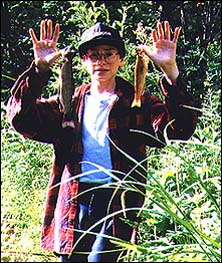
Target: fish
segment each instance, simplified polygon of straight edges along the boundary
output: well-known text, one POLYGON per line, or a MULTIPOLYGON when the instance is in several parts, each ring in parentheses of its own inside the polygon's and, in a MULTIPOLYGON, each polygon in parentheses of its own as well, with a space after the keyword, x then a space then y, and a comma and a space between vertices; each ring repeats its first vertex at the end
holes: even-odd
POLYGON ((141 97, 144 91, 144 90, 146 75, 148 68, 148 62, 147 58, 140 49, 137 49, 136 61, 134 73, 134 99, 131 105, 131 108, 136 107, 141 107, 141 97))
POLYGON ((72 96, 74 92, 74 82, 72 72, 72 60, 74 56, 74 51, 72 50, 72 46, 67 47, 61 51, 62 59, 63 60, 61 64, 60 63, 59 76, 59 100, 60 110, 63 114, 62 125, 63 128, 68 127, 75 128, 75 115, 71 107, 72 101, 72 96))

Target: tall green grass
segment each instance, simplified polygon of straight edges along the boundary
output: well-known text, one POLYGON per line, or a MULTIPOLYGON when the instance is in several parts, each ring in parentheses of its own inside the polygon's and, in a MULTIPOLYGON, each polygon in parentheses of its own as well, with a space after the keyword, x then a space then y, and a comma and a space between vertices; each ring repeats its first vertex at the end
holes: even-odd
MULTIPOLYGON (((177 141, 167 141, 166 147, 160 150, 147 148, 147 172, 148 176, 146 200, 144 207, 140 212, 143 219, 139 227, 138 240, 138 246, 117 239, 113 239, 121 248, 127 251, 126 256, 122 257, 119 261, 138 262, 220 262, 221 222, 221 180, 220 176, 221 168, 221 138, 220 93, 215 91, 220 84, 219 58, 220 52, 218 42, 214 41, 208 48, 208 52, 205 58, 208 62, 207 69, 208 78, 204 84, 205 88, 209 90, 204 102, 196 131, 190 140, 185 142, 177 141)), ((1 211, 2 251, 1 262, 55 262, 59 260, 51 253, 40 250, 39 243, 44 203, 51 166, 53 152, 51 146, 24 139, 11 128, 5 116, 5 105, 1 103, 1 166, 2 184, 1 193, 2 207, 1 211)), ((112 16, 101 7, 96 7, 96 1, 92 1, 92 7, 86 7, 83 1, 72 1, 70 11, 79 15, 65 17, 64 24, 79 25, 79 21, 83 21, 80 28, 87 27, 97 21, 99 15, 104 17, 105 21, 110 22, 112 16)), ((193 63, 193 53, 199 50, 198 41, 193 48, 191 41, 188 55, 181 54, 181 64, 187 65, 184 69, 187 75, 199 70, 199 65, 193 63), (186 57, 190 60, 186 62, 186 57)), ((128 52, 130 56, 127 59, 121 75, 133 83, 133 70, 135 45, 127 38, 128 52)), ((119 19, 113 21, 120 29, 122 34, 136 16, 130 16, 126 23, 127 10, 136 6, 136 3, 132 3, 119 13, 119 19)), ((143 20, 154 26, 159 16, 152 6, 152 1, 145 1, 142 5, 150 6, 143 20)), ((152 92, 157 90, 159 78, 154 66, 148 74, 147 88, 152 92)), ((68 37, 65 42, 78 43, 77 36, 70 37, 70 32, 63 31, 68 37)), ((78 80, 86 79, 85 71, 81 69, 78 74, 78 80)), ((122 185, 135 190, 135 183, 128 181, 122 185)), ((43 4, 47 14, 52 10, 53 4, 43 4)), ((55 86, 51 83, 46 93, 51 93, 55 86)), ((205 89, 197 92, 205 95, 205 89)), ((141 18, 138 14, 138 23, 141 18)))
POLYGON ((19 135, 12 129, 7 121, 5 113, 5 107, 3 103, 1 106, 1 122, 2 126, 1 135, 1 174, 2 178, 1 199, 2 203, 1 212, 1 242, 2 251, 1 262, 54 262, 57 260, 53 254, 40 250, 40 233, 44 206, 43 205, 45 198, 50 168, 52 161, 52 148, 48 145, 39 143, 25 139, 19 135))
POLYGON ((221 262, 221 231, 221 178, 220 174, 221 170, 221 141, 220 118, 220 92, 215 93, 209 89, 208 95, 203 104, 202 114, 195 132, 191 139, 187 141, 168 140, 165 148, 160 150, 154 149, 148 149, 147 156, 148 166, 147 168, 148 180, 146 187, 147 191, 146 203, 142 211, 143 221, 139 229, 139 241, 138 246, 132 246, 130 249, 128 243, 125 247, 128 251, 126 261, 149 262, 221 262))
MULTIPOLYGON (((137 262, 220 262, 221 192, 220 183, 221 159, 220 100, 220 94, 209 89, 209 93, 203 104, 202 113, 195 132, 191 139, 187 141, 167 141, 166 147, 160 150, 147 148, 147 167, 148 181, 145 186, 147 190, 145 205, 140 212, 143 219, 139 227, 138 244, 136 245, 113 239, 120 247, 128 252, 120 261, 137 262)), ((4 104, 2 106, 2 133, 1 137, 2 163, 2 262, 52 262, 58 260, 53 254, 40 250, 39 244, 44 202, 53 153, 51 146, 27 140, 16 133, 9 125, 5 116, 4 104)), ((135 190, 135 183, 130 181, 127 176, 127 181, 122 184, 135 190)))

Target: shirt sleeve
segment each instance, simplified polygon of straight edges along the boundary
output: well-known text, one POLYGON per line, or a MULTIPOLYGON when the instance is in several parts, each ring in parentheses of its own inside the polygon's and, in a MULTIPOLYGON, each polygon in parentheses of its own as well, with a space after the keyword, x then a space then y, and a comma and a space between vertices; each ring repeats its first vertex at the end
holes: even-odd
POLYGON ((160 86, 165 99, 162 101, 158 98, 154 96, 150 96, 151 113, 151 117, 150 121, 155 135, 164 144, 167 139, 175 139, 186 140, 190 138, 194 132, 197 122, 197 113, 194 108, 195 106, 195 102, 193 96, 187 91, 186 86, 183 80, 181 75, 179 75, 177 80, 176 85, 170 85, 164 77, 160 82, 160 86))
POLYGON ((46 86, 51 75, 51 71, 46 72, 42 73, 38 72, 33 62, 28 70, 25 71, 17 80, 12 88, 11 92, 11 96, 8 101, 7 106, 7 114, 9 121, 15 130, 17 131, 25 137, 39 141, 43 142, 52 143, 56 135, 60 131, 61 116, 56 98, 56 96, 46 99, 41 98, 42 90, 46 86))

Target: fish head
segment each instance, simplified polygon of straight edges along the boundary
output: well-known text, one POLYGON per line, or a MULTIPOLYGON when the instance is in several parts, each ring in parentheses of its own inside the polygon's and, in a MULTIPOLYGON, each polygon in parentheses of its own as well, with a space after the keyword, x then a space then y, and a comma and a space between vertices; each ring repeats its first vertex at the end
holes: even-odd
POLYGON ((66 47, 61 50, 60 51, 62 55, 62 57, 67 59, 68 60, 72 60, 75 54, 75 52, 72 48, 72 45, 70 45, 66 47))

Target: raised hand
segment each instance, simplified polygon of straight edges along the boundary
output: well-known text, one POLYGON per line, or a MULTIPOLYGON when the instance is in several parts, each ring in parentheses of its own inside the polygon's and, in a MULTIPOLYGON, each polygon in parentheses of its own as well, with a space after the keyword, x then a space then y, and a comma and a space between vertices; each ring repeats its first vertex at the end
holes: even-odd
POLYGON ((50 20, 42 20, 40 26, 40 40, 38 40, 34 31, 31 27, 29 31, 33 44, 34 56, 36 66, 38 67, 40 71, 47 71, 52 64, 61 56, 61 52, 56 50, 56 46, 59 38, 60 26, 58 23, 55 25, 55 29, 53 34, 52 24, 52 20, 48 19, 50 20))
POLYGON ((170 30, 170 26, 168 21, 164 21, 164 30, 162 24, 163 23, 158 22, 157 25, 157 31, 156 29, 152 29, 152 31, 153 47, 149 47, 146 45, 140 45, 140 47, 144 52, 157 66, 161 68, 161 69, 171 82, 175 81, 179 73, 176 62, 176 51, 177 43, 180 31, 179 27, 175 28, 174 35, 173 39, 171 40, 170 30))

